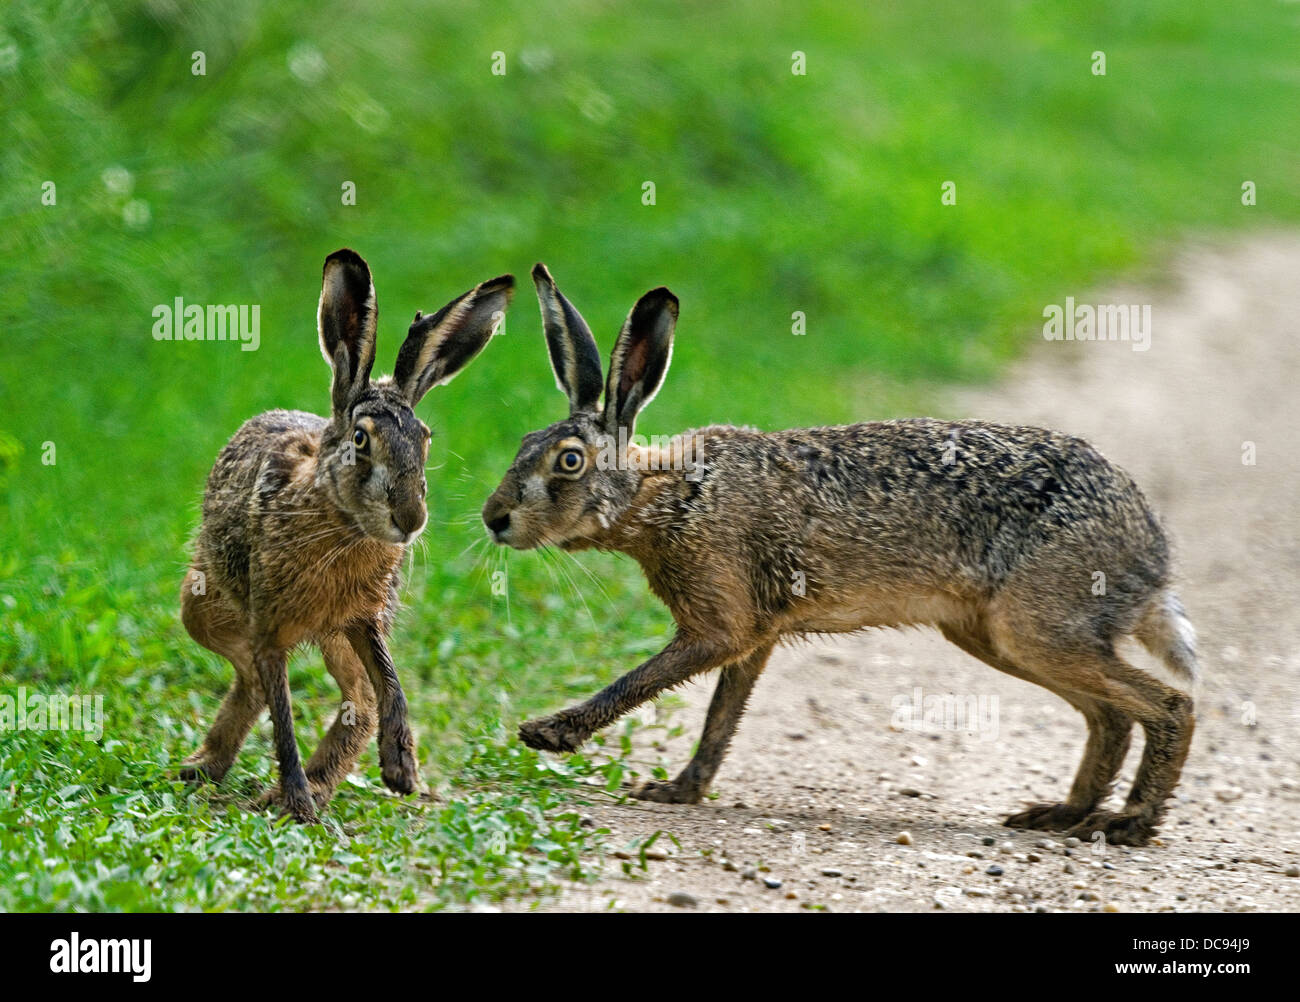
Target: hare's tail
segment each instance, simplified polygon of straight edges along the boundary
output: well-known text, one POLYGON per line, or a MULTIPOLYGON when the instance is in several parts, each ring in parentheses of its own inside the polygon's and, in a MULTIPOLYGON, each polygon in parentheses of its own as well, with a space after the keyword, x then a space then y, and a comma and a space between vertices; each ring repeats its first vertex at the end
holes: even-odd
POLYGON ((1156 596, 1133 635, 1153 654, 1160 658, 1173 673, 1189 681, 1196 681, 1199 671, 1196 650, 1196 633, 1179 598, 1172 590, 1166 589, 1156 596))

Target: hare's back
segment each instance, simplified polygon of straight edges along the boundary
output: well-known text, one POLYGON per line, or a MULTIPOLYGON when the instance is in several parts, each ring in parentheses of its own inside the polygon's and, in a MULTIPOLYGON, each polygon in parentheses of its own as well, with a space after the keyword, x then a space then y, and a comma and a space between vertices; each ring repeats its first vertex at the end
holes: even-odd
POLYGON ((1082 439, 1041 428, 970 421, 911 419, 765 433, 742 430, 707 429, 702 451, 708 486, 735 496, 710 506, 735 522, 742 512, 753 512, 751 535, 828 575, 847 565, 896 568, 899 575, 945 581, 964 580, 977 589, 995 587, 1035 550, 1054 540, 1077 539, 1078 560, 1141 567, 1142 576, 1164 577, 1167 545, 1159 525, 1133 479, 1082 439))
POLYGON ((299 411, 275 410, 258 415, 243 424, 220 452, 209 475, 203 503, 203 521, 198 540, 199 557, 206 566, 240 593, 247 590, 248 559, 256 533, 255 521, 270 497, 262 496, 292 479, 294 465, 315 461, 321 433, 329 421, 317 415, 299 411))

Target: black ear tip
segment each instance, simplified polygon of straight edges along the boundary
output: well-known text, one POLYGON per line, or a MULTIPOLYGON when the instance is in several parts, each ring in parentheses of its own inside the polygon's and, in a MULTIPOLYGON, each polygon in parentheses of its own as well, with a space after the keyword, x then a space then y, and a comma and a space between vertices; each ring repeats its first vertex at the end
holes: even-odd
POLYGON ((641 299, 639 305, 652 308, 667 308, 675 318, 679 310, 679 299, 667 287, 661 286, 647 292, 641 299))
POLYGON ((350 248, 342 248, 329 255, 324 262, 327 269, 331 264, 336 264, 353 266, 368 270, 368 266, 362 257, 350 248))
POLYGON ((476 300, 486 296, 499 295, 504 295, 507 303, 513 298, 515 280, 513 275, 507 274, 481 283, 474 291, 473 295, 476 300))
POLYGON ((554 281, 546 265, 541 262, 537 262, 534 266, 531 273, 534 282, 538 284, 544 283, 553 286, 554 281))

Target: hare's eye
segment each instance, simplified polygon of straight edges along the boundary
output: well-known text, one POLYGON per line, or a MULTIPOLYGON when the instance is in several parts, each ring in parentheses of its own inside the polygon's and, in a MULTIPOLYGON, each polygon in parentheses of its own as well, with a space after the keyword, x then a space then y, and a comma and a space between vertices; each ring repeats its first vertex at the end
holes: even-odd
POLYGON ((368 437, 366 432, 362 429, 358 428, 354 432, 352 439, 353 445, 359 450, 364 449, 368 443, 368 437))
POLYGON ((560 453, 556 462, 556 468, 561 472, 573 474, 579 472, 585 464, 585 457, 580 450, 569 449, 560 453))

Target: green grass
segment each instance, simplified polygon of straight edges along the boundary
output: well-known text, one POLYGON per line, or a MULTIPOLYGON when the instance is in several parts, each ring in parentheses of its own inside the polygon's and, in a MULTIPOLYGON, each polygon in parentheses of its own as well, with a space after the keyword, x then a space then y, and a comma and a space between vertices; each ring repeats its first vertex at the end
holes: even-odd
MULTIPOLYGON (((17 2, 0 11, 0 252, 8 266, 0 294, 0 690, 103 694, 107 732, 97 744, 66 733, 0 732, 0 908, 428 908, 538 893, 603 866, 603 834, 580 825, 581 806, 626 772, 663 767, 631 761, 618 740, 593 757, 546 763, 511 740, 516 721, 587 694, 661 645, 671 625, 628 560, 591 554, 552 565, 535 554, 485 556, 475 515, 525 431, 561 416, 526 280, 504 335, 454 385, 434 391, 419 410, 435 430, 428 548, 415 556, 393 649, 410 698, 426 776, 443 800, 402 801, 381 790, 373 748, 317 828, 285 827, 247 805, 272 776, 268 724, 257 730, 223 788, 191 791, 170 779, 214 715, 230 668, 191 642, 178 624, 176 597, 207 467, 245 418, 270 407, 326 408, 329 377, 315 344, 314 313, 323 256, 348 244, 370 260, 381 305, 380 369, 389 370, 407 321, 485 278, 546 260, 605 348, 637 294, 662 282, 683 300, 674 371, 638 430, 652 434, 718 421, 773 427, 873 418, 926 407, 936 383, 987 378, 1037 337, 1042 308, 1114 275, 1156 270, 1177 239, 1295 223, 1300 216, 1298 12, 1284 3, 937 3, 924 13, 844 4, 638 6, 434 3, 415 13, 338 4, 17 2), (151 309, 179 295, 188 302, 260 304, 262 347, 154 342, 151 309), (509 602, 492 595, 487 570, 509 569, 509 602), (792 312, 807 314, 808 336, 791 336, 792 312), (1090 73, 1092 51, 1106 51, 1107 76, 1090 73), (1240 204, 1244 180, 1256 182, 1259 205, 1240 204), (957 205, 941 205, 940 184, 957 183, 957 205), (793 51, 807 53, 807 76, 790 73, 793 51), (193 51, 206 53, 207 75, 190 74, 193 51), (42 182, 56 182, 57 204, 41 204, 42 182), (343 182, 357 184, 357 205, 341 204, 343 182), (656 205, 641 204, 643 182, 656 183, 656 205), (506 53, 506 75, 490 73, 495 51, 506 53)), ((292 662, 300 741, 308 750, 323 732, 337 695, 316 656, 292 662)))

